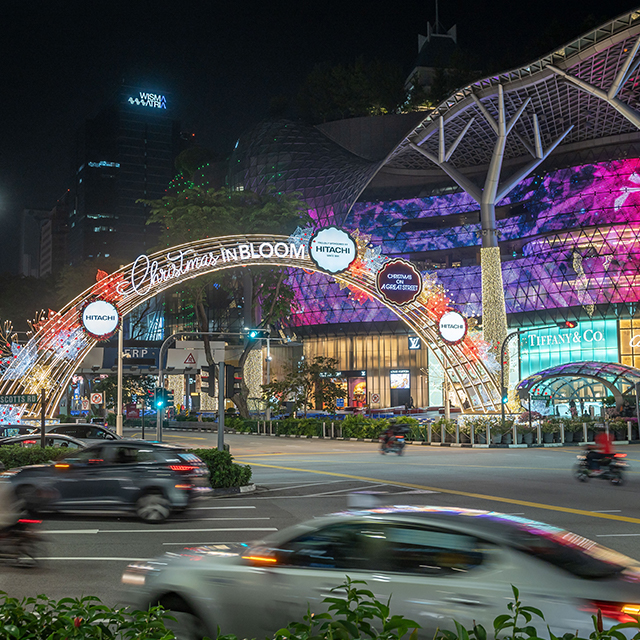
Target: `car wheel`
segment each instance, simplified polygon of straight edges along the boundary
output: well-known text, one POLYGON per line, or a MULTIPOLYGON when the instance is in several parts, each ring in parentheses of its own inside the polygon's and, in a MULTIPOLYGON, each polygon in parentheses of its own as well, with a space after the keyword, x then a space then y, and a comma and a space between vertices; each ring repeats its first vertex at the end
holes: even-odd
POLYGON ((161 493, 154 492, 150 492, 143 495, 137 500, 136 507, 136 513, 139 518, 148 523, 162 523, 169 517, 171 510, 169 502, 161 493))
POLYGON ((614 472, 611 477, 610 482, 614 485, 620 486, 624 484, 624 479, 622 473, 618 472, 614 472))
POLYGON ((176 594, 170 594, 160 599, 158 603, 166 609, 168 615, 175 619, 175 621, 165 618, 165 624, 166 628, 174 633, 176 640, 201 640, 211 635, 202 620, 196 615, 188 604, 181 597, 176 594))

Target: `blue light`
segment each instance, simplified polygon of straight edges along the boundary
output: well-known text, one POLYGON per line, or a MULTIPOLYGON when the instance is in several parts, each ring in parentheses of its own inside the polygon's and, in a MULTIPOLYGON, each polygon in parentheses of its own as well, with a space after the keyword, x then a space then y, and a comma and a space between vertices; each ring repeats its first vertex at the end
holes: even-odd
POLYGON ((163 95, 151 93, 140 92, 138 97, 129 97, 127 101, 131 104, 147 107, 155 108, 166 109, 166 97, 163 95))

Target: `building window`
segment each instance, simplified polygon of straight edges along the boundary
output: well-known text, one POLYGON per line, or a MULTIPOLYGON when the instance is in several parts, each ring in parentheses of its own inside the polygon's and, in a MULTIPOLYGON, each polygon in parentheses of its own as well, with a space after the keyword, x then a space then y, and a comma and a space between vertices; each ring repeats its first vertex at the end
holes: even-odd
POLYGON ((620 359, 622 364, 629 365, 635 367, 640 368, 640 318, 635 318, 628 320, 620 320, 620 359))

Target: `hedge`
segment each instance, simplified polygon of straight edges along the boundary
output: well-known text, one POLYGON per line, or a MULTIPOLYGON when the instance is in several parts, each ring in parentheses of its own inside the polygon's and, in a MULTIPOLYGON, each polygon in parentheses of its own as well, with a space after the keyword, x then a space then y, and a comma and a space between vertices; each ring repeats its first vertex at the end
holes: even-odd
MULTIPOLYGON (((211 487, 216 488, 224 488, 247 485, 251 482, 252 471, 250 466, 234 463, 231 454, 227 451, 220 452, 216 449, 194 449, 189 451, 202 459, 207 465, 210 471, 211 487)), ((23 466, 48 463, 66 457, 74 457, 67 448, 47 447, 43 449, 39 447, 25 448, 19 445, 0 446, 0 460, 6 469, 23 466)))

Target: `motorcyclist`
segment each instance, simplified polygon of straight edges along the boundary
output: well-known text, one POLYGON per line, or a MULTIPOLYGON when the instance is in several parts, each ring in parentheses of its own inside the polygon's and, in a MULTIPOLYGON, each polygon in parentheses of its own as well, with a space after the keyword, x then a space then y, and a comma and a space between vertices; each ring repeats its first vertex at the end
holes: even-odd
POLYGON ((595 437, 595 445, 590 447, 586 457, 587 465, 592 475, 599 475, 603 472, 600 467, 600 461, 605 458, 609 458, 614 455, 613 440, 611 434, 607 431, 603 430, 598 432, 595 437))

